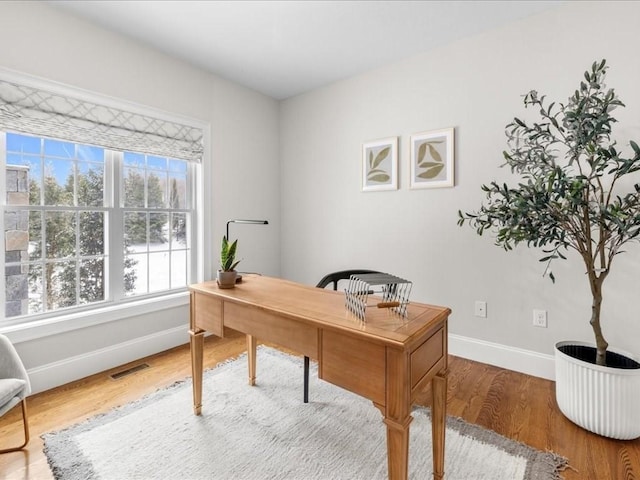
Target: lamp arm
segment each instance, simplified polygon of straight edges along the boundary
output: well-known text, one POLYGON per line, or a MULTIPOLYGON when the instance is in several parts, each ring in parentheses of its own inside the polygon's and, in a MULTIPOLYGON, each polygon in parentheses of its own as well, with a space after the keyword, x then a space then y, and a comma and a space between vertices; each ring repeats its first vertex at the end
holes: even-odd
POLYGON ((253 224, 260 224, 267 225, 270 223, 266 220, 257 220, 237 219, 233 219, 226 222, 226 237, 228 241, 229 239, 229 224, 232 223, 253 224))

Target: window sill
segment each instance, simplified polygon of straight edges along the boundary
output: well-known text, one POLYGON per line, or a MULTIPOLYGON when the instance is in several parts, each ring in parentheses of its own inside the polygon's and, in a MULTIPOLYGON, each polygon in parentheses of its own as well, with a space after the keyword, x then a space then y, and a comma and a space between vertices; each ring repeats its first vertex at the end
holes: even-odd
POLYGON ((85 311, 71 314, 67 314, 36 321, 4 327, 0 327, 0 332, 10 338, 13 343, 20 343, 106 323, 121 320, 143 314, 151 313, 189 304, 189 292, 185 291, 158 297, 129 302, 94 310, 89 312, 85 311))

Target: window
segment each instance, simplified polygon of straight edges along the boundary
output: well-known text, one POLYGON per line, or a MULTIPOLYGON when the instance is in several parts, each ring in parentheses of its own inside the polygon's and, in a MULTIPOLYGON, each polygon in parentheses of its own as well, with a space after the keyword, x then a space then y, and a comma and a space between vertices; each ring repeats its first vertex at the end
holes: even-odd
POLYGON ((188 163, 185 161, 125 152, 122 173, 119 178, 124 191, 123 195, 125 271, 125 294, 132 295, 185 287, 187 283, 190 250, 187 241, 187 224, 190 220, 187 201, 189 192, 188 185, 188 163))
MULTIPOLYGON (((197 191, 204 153, 205 125, 193 119, 179 119, 174 115, 25 75, 0 70, 0 170, 5 174, 6 182, 0 183, 0 223, 4 230, 0 242, 3 273, 0 277, 0 298, 6 306, 0 314, 0 326, 56 317, 65 321, 64 329, 80 325, 92 309, 92 322, 110 321, 114 310, 131 312, 138 309, 171 304, 183 296, 168 293, 186 292, 186 285, 198 279, 202 266, 196 255, 202 221, 195 202, 203 202, 203 193, 197 191)), ((55 332, 60 329, 54 325, 49 331, 55 332)))
POLYGON ((194 162, 128 151, 117 151, 101 147, 9 131, 0 132, 0 158, 4 157, 6 180, 6 198, 4 210, 5 248, 5 319, 28 319, 68 309, 88 308, 139 297, 184 289, 192 280, 192 243, 194 162))

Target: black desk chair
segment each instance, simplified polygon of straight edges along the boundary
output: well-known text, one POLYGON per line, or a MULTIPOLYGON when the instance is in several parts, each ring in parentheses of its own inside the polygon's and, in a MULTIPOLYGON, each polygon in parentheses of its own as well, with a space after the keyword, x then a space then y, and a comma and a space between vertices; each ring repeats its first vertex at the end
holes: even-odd
MULTIPOLYGON (((330 273, 321 279, 316 286, 318 288, 326 288, 329 284, 333 284, 333 290, 338 290, 338 283, 342 280, 349 280, 352 274, 357 274, 380 273, 382 272, 364 269, 353 269, 351 270, 346 270, 330 273)), ((309 357, 305 356, 304 359, 304 403, 308 403, 309 377, 309 357)))

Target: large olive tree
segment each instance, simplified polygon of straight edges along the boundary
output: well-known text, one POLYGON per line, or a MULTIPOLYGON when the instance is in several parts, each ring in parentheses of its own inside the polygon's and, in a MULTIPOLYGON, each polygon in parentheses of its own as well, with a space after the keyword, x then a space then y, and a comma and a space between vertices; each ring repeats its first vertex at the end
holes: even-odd
POLYGON ((554 259, 565 258, 567 248, 578 252, 584 263, 593 301, 590 321, 596 340, 596 364, 605 365, 607 344, 602 332, 600 315, 603 298, 603 283, 609 274, 615 257, 627 242, 640 239, 640 184, 637 176, 622 179, 640 169, 640 147, 630 140, 631 155, 625 157, 612 138, 612 128, 616 120, 611 114, 613 110, 624 105, 604 83, 607 69, 606 60, 594 63, 566 104, 547 103, 545 97, 532 90, 524 97, 524 105, 538 110, 540 119, 533 123, 516 118, 506 126, 508 150, 504 152, 505 164, 520 178, 515 186, 494 182, 481 187, 488 197, 477 212, 459 214, 459 226, 467 222, 481 235, 486 229, 496 233, 496 245, 508 250, 523 242, 529 246, 540 247, 544 253, 540 261, 545 262, 549 277, 555 280, 549 266, 554 259))

